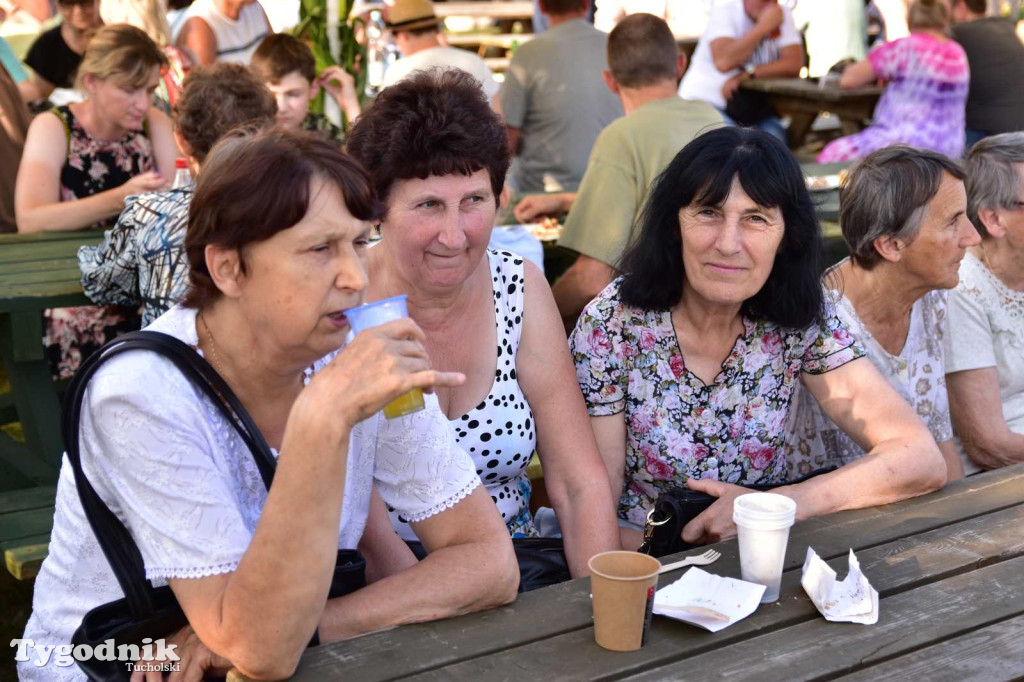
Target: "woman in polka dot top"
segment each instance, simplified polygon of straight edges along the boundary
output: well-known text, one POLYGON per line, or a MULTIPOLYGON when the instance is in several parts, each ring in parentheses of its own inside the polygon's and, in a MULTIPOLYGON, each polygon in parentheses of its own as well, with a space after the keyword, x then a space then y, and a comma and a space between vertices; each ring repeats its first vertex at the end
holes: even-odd
MULTIPOLYGON (((370 171, 385 207, 381 243, 369 252, 369 301, 407 293, 409 314, 427 334, 427 350, 436 368, 464 373, 468 380, 460 387, 437 392, 440 403, 455 428, 459 444, 470 456, 514 538, 538 535, 529 507, 531 486, 525 469, 536 448, 544 466, 546 490, 562 527, 570 570, 574 576, 586 575, 589 556, 619 546, 611 489, 589 423, 560 319, 546 280, 538 268, 517 255, 487 249, 509 160, 504 128, 474 79, 461 71, 421 71, 384 90, 349 135, 348 150, 370 171)), ((403 519, 393 513, 394 528, 406 539, 416 539, 403 519)))

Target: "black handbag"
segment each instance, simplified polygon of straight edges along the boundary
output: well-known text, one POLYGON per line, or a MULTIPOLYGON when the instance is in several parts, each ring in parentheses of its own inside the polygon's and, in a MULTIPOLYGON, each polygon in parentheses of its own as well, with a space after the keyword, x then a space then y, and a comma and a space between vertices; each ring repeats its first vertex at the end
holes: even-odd
MULTIPOLYGON (((692 549, 696 546, 682 540, 681 534, 684 526, 719 499, 711 495, 683 487, 673 487, 659 497, 647 515, 644 528, 644 542, 637 551, 659 558, 668 555, 692 549)), ((758 492, 768 492, 778 487, 797 484, 819 475, 833 471, 837 467, 829 467, 816 470, 798 479, 776 484, 754 484, 743 487, 758 492)))
MULTIPOLYGON (((512 541, 519 568, 520 580, 518 592, 523 593, 567 581, 571 579, 562 538, 513 538, 512 541)), ((406 542, 417 559, 422 560, 427 553, 421 542, 417 541, 406 542)))
MULTIPOLYGON (((90 610, 72 637, 72 645, 88 645, 94 649, 108 640, 113 640, 115 649, 120 645, 135 645, 141 649, 143 638, 159 639, 170 635, 186 625, 187 620, 170 587, 155 588, 145 575, 143 558, 131 535, 90 484, 82 468, 79 446, 79 428, 83 397, 89 380, 104 362, 124 352, 146 350, 157 353, 170 360, 196 386, 203 390, 223 412, 250 450, 265 486, 269 490, 276 467, 276 460, 252 419, 228 385, 205 360, 186 344, 171 336, 157 332, 134 332, 115 339, 88 358, 82 365, 69 386, 63 407, 62 434, 84 513, 125 597, 90 610)), ((339 550, 329 598, 343 596, 365 585, 365 561, 356 550, 339 550)), ((91 681, 129 680, 131 673, 126 661, 93 659, 76 662, 91 681)), ((311 645, 319 642, 315 633, 311 645)))

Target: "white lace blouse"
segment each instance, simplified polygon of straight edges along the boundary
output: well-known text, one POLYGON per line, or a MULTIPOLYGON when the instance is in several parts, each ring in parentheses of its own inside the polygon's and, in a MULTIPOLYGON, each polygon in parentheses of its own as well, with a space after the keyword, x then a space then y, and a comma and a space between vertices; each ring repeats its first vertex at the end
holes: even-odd
MULTIPOLYGON (((1024 293, 1011 290, 994 275, 972 254, 968 252, 961 263, 959 285, 950 293, 947 332, 945 336, 946 374, 994 366, 997 372, 1003 415, 1009 430, 1024 434, 1024 293)), ((975 473, 981 469, 960 448, 966 474, 975 473)))
MULTIPOLYGON (((267 493, 249 451, 219 410, 167 360, 150 352, 130 352, 108 361, 91 380, 82 414, 81 443, 84 471, 100 495, 131 532, 144 558, 147 576, 157 587, 170 578, 196 578, 234 571, 251 542, 267 493)), ((434 396, 425 396, 427 409, 399 419, 385 420, 380 413, 356 426, 350 440, 338 548, 355 548, 366 526, 372 485, 376 484, 384 500, 410 520, 420 521, 455 505, 481 483, 471 459, 456 445, 454 433, 434 396)), ((96 606, 123 597, 82 511, 71 468, 65 459, 60 475, 49 553, 36 580, 32 614, 24 635, 39 644, 67 644, 85 613, 96 606)), ((148 328, 168 333, 197 348, 196 310, 174 307, 148 328)), ((18 664, 21 680, 83 680, 77 666, 57 667, 52 660, 42 669, 31 661, 18 664)), ((310 376, 333 359, 333 353, 307 370, 310 376)))

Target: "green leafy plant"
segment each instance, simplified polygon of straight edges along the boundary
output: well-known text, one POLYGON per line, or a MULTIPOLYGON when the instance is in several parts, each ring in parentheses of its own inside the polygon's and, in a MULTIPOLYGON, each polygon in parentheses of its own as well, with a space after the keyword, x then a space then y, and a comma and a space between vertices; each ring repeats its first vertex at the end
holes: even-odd
MULTIPOLYGON (((314 55, 318 72, 331 65, 339 65, 354 76, 357 96, 364 100, 366 73, 363 65, 366 61, 366 46, 357 40, 357 35, 364 33, 365 25, 361 18, 355 18, 350 23, 347 19, 355 0, 339 0, 338 43, 340 47, 339 54, 333 55, 330 44, 327 0, 301 0, 300 9, 300 22, 291 33, 308 44, 314 55)), ((310 105, 316 112, 322 112, 324 92, 310 105)))

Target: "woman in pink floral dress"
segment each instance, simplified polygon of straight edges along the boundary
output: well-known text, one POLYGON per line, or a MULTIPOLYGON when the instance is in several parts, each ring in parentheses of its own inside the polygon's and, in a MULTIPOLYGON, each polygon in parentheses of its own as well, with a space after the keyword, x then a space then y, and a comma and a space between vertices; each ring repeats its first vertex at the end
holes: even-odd
POLYGON ((825 301, 819 279, 822 272, 822 246, 818 224, 798 164, 780 142, 756 129, 724 128, 701 135, 681 151, 654 185, 636 237, 620 267, 624 273, 587 306, 571 338, 578 378, 614 489, 621 493, 618 509, 624 547, 635 548, 641 541, 639 529, 658 495, 683 484, 721 499, 684 528, 683 539, 694 544, 732 537, 732 502, 746 484, 785 482, 783 441, 792 395, 799 379, 838 425, 869 449, 869 456, 838 470, 777 491, 797 500, 797 518, 894 501, 933 490, 945 482, 945 466, 936 444, 918 417, 877 371, 825 301))
POLYGON ((900 143, 936 151, 952 158, 962 158, 965 144, 965 114, 969 83, 969 68, 965 52, 960 45, 948 36, 949 10, 944 0, 917 0, 910 7, 908 18, 911 35, 882 45, 871 52, 866 59, 848 67, 842 74, 840 86, 847 88, 861 87, 882 79, 887 85, 875 109, 873 123, 862 132, 835 140, 827 145, 816 159, 820 163, 858 160, 881 148, 900 143))
MULTIPOLYGON (((101 28, 89 43, 79 69, 78 84, 88 95, 83 102, 62 106, 37 116, 29 128, 15 190, 16 221, 20 232, 99 228, 113 223, 128 196, 162 188, 172 176, 177 151, 168 117, 152 107, 152 98, 166 60, 161 50, 141 30, 122 24, 101 28)), ((117 333, 138 325, 138 315, 115 307, 48 309, 44 340, 56 376, 65 377, 72 375, 83 357, 117 333)))

